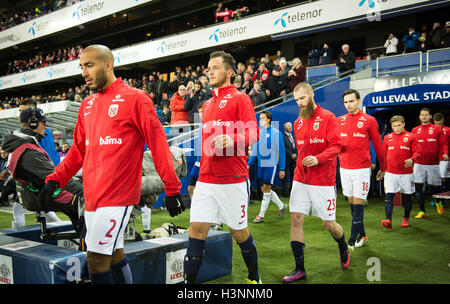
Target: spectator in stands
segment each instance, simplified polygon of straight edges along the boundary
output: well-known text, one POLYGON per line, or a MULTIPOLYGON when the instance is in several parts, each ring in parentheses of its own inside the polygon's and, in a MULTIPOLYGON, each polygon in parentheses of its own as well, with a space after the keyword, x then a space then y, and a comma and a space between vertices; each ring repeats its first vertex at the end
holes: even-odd
POLYGON ((59 155, 61 160, 66 156, 69 151, 70 147, 68 143, 66 142, 62 142, 61 145, 61 151, 59 151, 59 155))
MULTIPOLYGON (((280 60, 279 58, 279 64, 280 70, 282 75, 285 75, 287 77, 290 70, 290 68, 287 63, 285 58, 283 56, 280 60)), ((277 57, 274 61, 274 64, 277 60, 278 62, 278 58, 277 57)), ((276 64, 275 65, 276 67, 276 64)))
POLYGON ((266 63, 262 62, 259 64, 259 68, 254 73, 251 80, 254 82, 257 80, 261 81, 262 82, 266 80, 269 76, 269 71, 266 67, 266 63))
POLYGON ((217 5, 217 7, 215 11, 214 12, 215 23, 221 22, 222 21, 221 19, 223 18, 219 17, 220 14, 223 10, 223 3, 221 2, 220 1, 217 5))
POLYGON ((168 86, 168 93, 171 97, 172 96, 177 92, 179 87, 181 83, 179 82, 178 77, 176 74, 174 74, 171 81, 168 86))
POLYGON ((337 59, 336 66, 337 64, 340 74, 341 78, 351 74, 354 73, 356 58, 355 53, 349 50, 350 48, 348 44, 344 44, 342 47, 342 53, 340 53, 337 59))
POLYGON ((410 27, 408 32, 402 39, 403 43, 405 44, 404 53, 408 53, 415 52, 417 49, 417 41, 420 35, 417 31, 415 31, 414 27, 410 27))
POLYGON ((202 90, 204 90, 206 98, 207 99, 211 98, 213 96, 212 93, 212 88, 210 84, 209 83, 208 77, 204 75, 202 75, 201 77, 200 75, 199 81, 201 82, 202 86, 202 90))
POLYGON ((450 21, 447 21, 446 23, 444 36, 441 43, 444 48, 450 47, 450 21))
MULTIPOLYGON (((205 100, 206 102, 206 97, 205 93, 200 89, 202 89, 202 85, 200 81, 196 81, 194 85, 194 90, 190 91, 188 97, 187 95, 186 101, 184 105, 184 109, 189 112, 189 123, 195 123, 196 117, 197 114, 198 116, 198 106, 204 102, 205 100)), ((197 122, 199 121, 197 117, 197 122)))
POLYGON ((293 65, 292 69, 288 72, 288 76, 290 80, 290 86, 292 92, 294 88, 295 88, 297 84, 305 81, 306 70, 301 61, 298 57, 297 57, 293 59, 293 65))
POLYGON ((320 52, 317 46, 315 45, 314 44, 313 48, 308 51, 308 62, 309 66, 317 66, 319 63, 320 52))
MULTIPOLYGON (((250 91, 249 95, 252 101, 254 107, 255 107, 259 106, 265 102, 267 97, 266 94, 262 88, 262 84, 261 81, 257 80, 253 83, 253 87, 250 91)), ((257 110, 265 109, 262 107, 257 110)))
POLYGON ((168 83, 163 79, 162 75, 158 72, 155 78, 156 78, 155 89, 155 95, 159 98, 157 99, 161 99, 162 93, 167 93, 168 89, 168 83))
POLYGON ((278 66, 273 69, 272 74, 266 81, 265 84, 266 91, 265 91, 270 100, 278 98, 285 95, 290 92, 290 85, 289 80, 286 75, 282 74, 281 70, 278 66))
POLYGON ((170 101, 170 107, 172 114, 171 121, 172 125, 179 124, 188 124, 189 122, 189 112, 185 110, 184 105, 186 101, 185 99, 186 97, 186 88, 184 85, 180 85, 177 92, 172 97, 170 101))
POLYGON ((436 49, 442 47, 442 45, 441 43, 443 38, 445 34, 445 31, 443 27, 442 29, 440 22, 438 21, 433 24, 433 27, 428 36, 430 41, 430 46, 432 49, 436 49))
POLYGON ((324 44, 320 50, 319 65, 331 64, 332 60, 332 49, 327 45, 329 44, 325 43, 324 44))
POLYGON ((240 81, 242 81, 241 88, 241 92, 247 93, 248 95, 253 87, 253 83, 251 79, 251 73, 247 71, 245 71, 243 75, 243 79, 240 81))
POLYGON ((393 33, 390 33, 384 45, 385 51, 385 55, 388 56, 395 55, 397 54, 397 50, 398 40, 393 33))
POLYGON ((160 116, 159 119, 163 126, 167 126, 171 124, 171 114, 170 109, 168 104, 164 103, 163 104, 163 112, 160 116))
POLYGON ((427 33, 423 31, 418 39, 417 48, 418 51, 425 52, 431 49, 431 41, 429 41, 427 37, 427 33))

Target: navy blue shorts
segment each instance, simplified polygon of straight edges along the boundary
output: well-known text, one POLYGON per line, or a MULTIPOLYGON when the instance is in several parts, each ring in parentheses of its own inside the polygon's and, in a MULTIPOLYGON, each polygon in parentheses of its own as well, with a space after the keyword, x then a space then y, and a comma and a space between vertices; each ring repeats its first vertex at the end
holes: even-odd
POLYGON ((275 166, 273 167, 258 167, 258 177, 262 184, 271 185, 275 184, 274 183, 275 177, 276 172, 277 174, 277 167, 275 166))

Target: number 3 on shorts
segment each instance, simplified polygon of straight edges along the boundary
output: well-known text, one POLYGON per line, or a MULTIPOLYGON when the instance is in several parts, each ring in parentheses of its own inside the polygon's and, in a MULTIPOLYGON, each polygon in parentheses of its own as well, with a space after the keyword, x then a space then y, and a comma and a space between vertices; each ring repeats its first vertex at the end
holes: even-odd
POLYGON ((245 217, 246 213, 246 205, 244 204, 245 205, 241 205, 242 212, 241 219, 243 219, 245 217))

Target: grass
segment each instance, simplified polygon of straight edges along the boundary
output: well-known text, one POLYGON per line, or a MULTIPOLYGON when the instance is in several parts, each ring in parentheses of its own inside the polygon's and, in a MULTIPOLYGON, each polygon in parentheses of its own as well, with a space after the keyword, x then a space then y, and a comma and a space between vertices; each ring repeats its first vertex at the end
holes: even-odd
MULTIPOLYGON (((366 246, 356 249, 352 256, 350 269, 342 271, 339 265, 339 253, 337 245, 330 235, 322 226, 320 218, 309 216, 305 219, 305 265, 308 276, 307 280, 293 283, 297 284, 450 284, 450 278, 450 217, 448 208, 439 216, 434 208, 427 204, 427 219, 413 219, 418 210, 416 202, 414 203, 410 221, 412 226, 408 228, 400 227, 404 208, 395 207, 393 217, 393 229, 388 231, 379 224, 384 217, 384 198, 371 198, 365 209, 364 223, 369 242, 366 246), (370 258, 377 258, 380 262, 380 281, 368 281, 367 274, 372 274, 374 264, 368 263, 370 258)), ((277 205, 271 203, 265 217, 265 222, 261 224, 251 223, 260 210, 260 201, 254 201, 249 207, 249 228, 255 240, 258 252, 259 268, 263 283, 272 284, 281 283, 281 278, 294 268, 294 260, 291 252, 289 235, 290 229, 290 217, 288 212, 282 220, 277 219, 277 205)), ((241 284, 248 273, 238 246, 233 241, 233 268, 231 274, 208 282, 215 284, 241 284)), ((189 208, 184 213, 172 219, 167 212, 154 210, 151 220, 151 227, 155 228, 167 222, 174 222, 177 226, 189 227, 189 208)), ((337 221, 344 229, 347 240, 350 234, 351 217, 348 204, 343 196, 339 194, 337 204, 337 221)), ((0 228, 8 228, 11 224, 12 215, 0 211, 0 228)), ((34 215, 26 215, 27 224, 35 224, 34 215)), ((142 226, 139 221, 136 228, 141 232, 142 226)), ((58 214, 61 219, 68 219, 62 214, 58 214)), ((287 204, 288 198, 280 197, 287 204)), ((224 230, 229 230, 225 225, 224 230)))

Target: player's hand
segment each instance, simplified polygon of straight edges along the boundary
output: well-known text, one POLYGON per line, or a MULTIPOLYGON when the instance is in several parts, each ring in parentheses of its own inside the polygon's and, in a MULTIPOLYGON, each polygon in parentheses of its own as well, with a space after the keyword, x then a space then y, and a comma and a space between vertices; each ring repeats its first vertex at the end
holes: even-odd
POLYGON ((45 212, 49 212, 49 209, 48 204, 53 201, 53 195, 55 191, 58 187, 59 186, 57 182, 52 180, 51 180, 40 190, 39 195, 39 202, 40 210, 45 212))
POLYGON ((382 170, 378 171, 377 175, 376 176, 376 180, 379 181, 383 179, 385 174, 385 171, 380 171, 382 170))
POLYGON ((279 175, 280 179, 284 179, 285 177, 285 171, 283 170, 281 171, 279 171, 279 175))
POLYGON ((234 146, 234 142, 231 136, 230 136, 226 134, 222 134, 224 135, 219 135, 214 138, 212 144, 214 149, 220 149, 232 147, 234 146))
POLYGON ((179 194, 175 194, 177 195, 167 196, 165 198, 165 203, 166 207, 169 212, 170 216, 173 217, 182 213, 185 209, 185 207, 181 200, 181 198, 179 194))
POLYGON ((448 155, 447 154, 443 154, 443 160, 448 161, 449 159, 448 155))
POLYGON ((405 159, 404 166, 406 168, 408 168, 412 166, 413 165, 413 161, 411 159, 407 159, 406 161, 405 159))
POLYGON ((317 165, 319 163, 316 157, 311 155, 306 157, 302 160, 302 164, 306 167, 311 167, 317 165))

